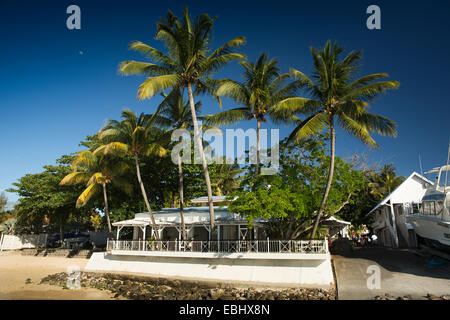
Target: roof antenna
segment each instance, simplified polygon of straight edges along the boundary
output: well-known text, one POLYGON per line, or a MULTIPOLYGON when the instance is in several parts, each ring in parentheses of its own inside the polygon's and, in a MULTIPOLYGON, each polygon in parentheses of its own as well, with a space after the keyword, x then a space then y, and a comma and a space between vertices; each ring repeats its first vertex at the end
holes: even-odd
POLYGON ((419 152, 419 161, 421 173, 422 177, 424 175, 423 171, 421 157, 419 152))

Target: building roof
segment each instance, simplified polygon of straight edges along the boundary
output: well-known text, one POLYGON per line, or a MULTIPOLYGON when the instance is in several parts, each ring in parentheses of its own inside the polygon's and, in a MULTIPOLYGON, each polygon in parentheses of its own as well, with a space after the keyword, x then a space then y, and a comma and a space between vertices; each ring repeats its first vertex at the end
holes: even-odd
POLYGON ((351 225, 351 222, 346 221, 342 220, 340 220, 332 216, 325 220, 321 222, 322 225, 333 226, 340 226, 345 227, 343 226, 351 225))
POLYGON ((365 216, 367 216, 374 212, 375 211, 382 206, 387 204, 387 202, 392 200, 395 203, 401 203, 393 198, 406 198, 404 197, 397 197, 403 194, 401 193, 404 192, 408 192, 404 190, 404 186, 408 184, 414 179, 418 179, 427 184, 433 185, 433 182, 421 175, 416 172, 414 172, 393 191, 386 197, 365 216))
MULTIPOLYGON (((202 196, 204 197, 199 197, 191 200, 190 202, 193 203, 208 203, 208 197, 206 196, 202 196)), ((227 200, 227 196, 212 196, 213 201, 214 203, 218 203, 226 201, 233 201, 231 200, 227 200)))
MULTIPOLYGON (((209 224, 210 220, 209 207, 188 207, 183 208, 183 212, 185 224, 209 224)), ((154 212, 155 223, 159 225, 166 225, 181 224, 180 208, 165 208, 161 210, 154 212)), ((223 206, 221 207, 214 207, 215 219, 216 224, 243 223, 247 223, 246 218, 228 210, 228 207, 223 206)), ((113 226, 142 226, 151 224, 150 216, 148 212, 144 212, 142 213, 136 213, 134 219, 133 219, 112 223, 113 226)), ((260 223, 267 222, 267 220, 261 218, 253 219, 253 223, 260 223)))

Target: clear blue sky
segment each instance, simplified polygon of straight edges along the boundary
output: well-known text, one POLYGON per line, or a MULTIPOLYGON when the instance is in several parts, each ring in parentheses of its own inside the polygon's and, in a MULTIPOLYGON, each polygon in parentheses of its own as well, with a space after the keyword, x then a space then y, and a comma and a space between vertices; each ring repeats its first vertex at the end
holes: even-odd
MULTIPOLYGON (((382 164, 394 162, 399 174, 406 175, 419 170, 418 154, 421 154, 424 170, 445 163, 450 132, 448 122, 450 115, 448 96, 450 89, 449 66, 450 3, 446 1, 261 1, 229 1, 225 2, 205 1, 77 1, 36 1, 2 0, 0 6, 1 71, 0 76, 0 131, 1 143, 0 170, 0 192, 26 173, 36 173, 62 155, 80 150, 78 143, 88 135, 97 132, 108 118, 119 118, 121 109, 128 107, 138 112, 153 112, 159 100, 155 99, 138 102, 136 98, 137 87, 144 79, 138 76, 124 77, 116 74, 119 61, 144 58, 126 48, 131 40, 140 40, 163 50, 161 43, 154 40, 156 22, 170 9, 178 15, 186 4, 193 15, 205 13, 218 17, 214 29, 213 47, 237 36, 246 36, 247 44, 240 49, 253 61, 264 51, 277 58, 284 73, 292 66, 309 74, 311 67, 310 46, 321 46, 329 39, 336 40, 348 50, 360 50, 364 52, 362 74, 385 72, 401 83, 401 88, 382 97, 372 105, 371 111, 391 118, 399 124, 398 138, 374 137, 382 150, 371 150, 339 130, 337 140, 337 155, 347 157, 357 153, 368 152, 371 161, 382 164), (66 25, 66 7, 75 3, 81 7, 81 30, 67 30, 66 25), (381 30, 367 30, 366 25, 366 7, 375 3, 381 7, 381 30)), ((217 77, 230 77, 240 80, 240 71, 236 63, 223 70, 217 77)), ((213 100, 204 98, 202 110, 204 114, 217 112, 219 108, 213 100)), ((280 127, 281 137, 287 136, 291 128, 280 127)), ((254 127, 254 123, 242 123, 240 127, 254 127)), ((8 195, 14 201, 17 195, 8 195)), ((228 102, 224 108, 233 107, 228 102)))

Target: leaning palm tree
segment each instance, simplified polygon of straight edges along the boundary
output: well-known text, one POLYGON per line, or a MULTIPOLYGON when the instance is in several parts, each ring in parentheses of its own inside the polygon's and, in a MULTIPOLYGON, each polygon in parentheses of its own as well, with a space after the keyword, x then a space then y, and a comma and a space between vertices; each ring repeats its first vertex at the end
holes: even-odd
POLYGON ((160 240, 158 229, 156 225, 153 213, 150 206, 143 182, 141 177, 139 160, 141 156, 157 156, 162 157, 166 155, 166 151, 161 142, 164 137, 163 132, 154 126, 154 122, 152 116, 141 113, 139 117, 132 111, 127 109, 122 111, 122 116, 123 120, 119 122, 115 120, 109 120, 107 124, 100 130, 99 135, 100 140, 105 144, 104 153, 119 156, 131 155, 134 159, 137 177, 141 190, 142 195, 151 219, 152 226, 156 240, 160 240))
MULTIPOLYGON (((154 119, 155 123, 162 127, 170 127, 174 130, 181 129, 191 129, 193 124, 192 121, 192 114, 190 108, 189 101, 184 101, 183 92, 178 89, 170 93, 170 95, 162 94, 164 99, 158 108, 158 113, 154 115, 154 119)), ((182 162, 181 155, 181 148, 177 154, 177 159, 179 179, 180 214, 182 231, 182 239, 187 241, 186 236, 184 217, 184 183, 182 162)), ((197 102, 195 106, 196 112, 200 107, 202 102, 197 102)), ((182 137, 180 137, 178 142, 182 142, 182 137)))
POLYGON ((271 117, 272 107, 281 101, 289 97, 293 96, 298 88, 298 82, 294 81, 284 86, 285 81, 289 79, 291 75, 289 73, 281 74, 277 65, 278 61, 274 58, 269 61, 267 53, 263 53, 258 59, 256 63, 243 61, 240 62, 243 69, 244 82, 240 82, 229 79, 219 81, 219 85, 216 94, 219 96, 229 97, 242 106, 212 115, 204 116, 206 120, 206 124, 219 125, 227 125, 235 123, 242 120, 251 120, 256 119, 257 124, 256 147, 256 167, 255 174, 258 175, 260 162, 260 134, 261 122, 265 123, 267 115, 271 117))
POLYGON ((130 195, 132 188, 131 184, 125 179, 121 177, 129 168, 125 162, 107 158, 104 154, 104 146, 101 146, 93 151, 87 150, 79 152, 77 156, 72 163, 73 172, 67 175, 61 180, 60 185, 68 185, 86 183, 86 188, 77 199, 76 206, 78 208, 87 204, 89 200, 103 191, 105 207, 105 214, 109 233, 112 234, 110 219, 107 192, 107 185, 113 183, 130 195))
POLYGON ((139 41, 131 42, 130 49, 138 51, 144 54, 154 63, 131 61, 125 61, 120 64, 119 71, 124 75, 141 74, 149 77, 140 85, 138 92, 138 99, 150 98, 167 89, 174 89, 187 88, 194 129, 195 137, 202 163, 208 197, 211 228, 214 229, 214 212, 210 179, 205 156, 197 122, 193 91, 195 87, 197 93, 214 93, 214 81, 210 78, 211 74, 217 71, 231 61, 246 58, 243 54, 233 52, 233 49, 246 42, 244 37, 238 37, 231 40, 212 52, 210 48, 211 38, 211 33, 215 18, 211 19, 207 14, 203 14, 193 19, 189 16, 187 8, 185 8, 181 20, 169 10, 165 19, 157 23, 156 39, 164 41, 167 50, 167 54, 139 41))
POLYGON ((400 82, 394 81, 377 81, 389 76, 384 73, 378 73, 357 78, 358 65, 362 57, 362 52, 350 52, 344 59, 339 59, 339 55, 343 52, 343 48, 328 41, 323 49, 318 50, 311 48, 313 63, 312 80, 300 71, 292 69, 292 73, 300 82, 311 98, 299 97, 288 98, 280 102, 274 109, 278 118, 291 118, 297 114, 302 114, 308 117, 302 122, 297 117, 297 125, 289 137, 290 141, 294 139, 298 141, 309 135, 320 133, 326 126, 329 132, 331 154, 327 185, 314 225, 310 238, 314 238, 330 189, 333 177, 335 156, 335 128, 336 122, 345 131, 356 137, 369 147, 379 147, 371 136, 371 132, 391 136, 396 136, 396 123, 385 117, 368 113, 369 102, 373 101, 376 97, 388 90, 398 88, 400 82))

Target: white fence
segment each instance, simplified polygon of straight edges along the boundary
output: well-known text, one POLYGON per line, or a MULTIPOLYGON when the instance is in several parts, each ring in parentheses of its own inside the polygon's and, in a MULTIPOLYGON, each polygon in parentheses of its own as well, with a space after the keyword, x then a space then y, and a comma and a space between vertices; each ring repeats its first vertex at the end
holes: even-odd
POLYGON ((48 234, 39 234, 37 235, 2 235, 0 239, 0 250, 14 250, 28 248, 37 248, 46 247, 48 234))
POLYGON ((107 247, 108 251, 114 250, 127 251, 171 251, 194 252, 219 252, 223 253, 244 252, 271 253, 328 253, 328 244, 327 240, 247 240, 225 241, 140 241, 108 240, 107 247))

